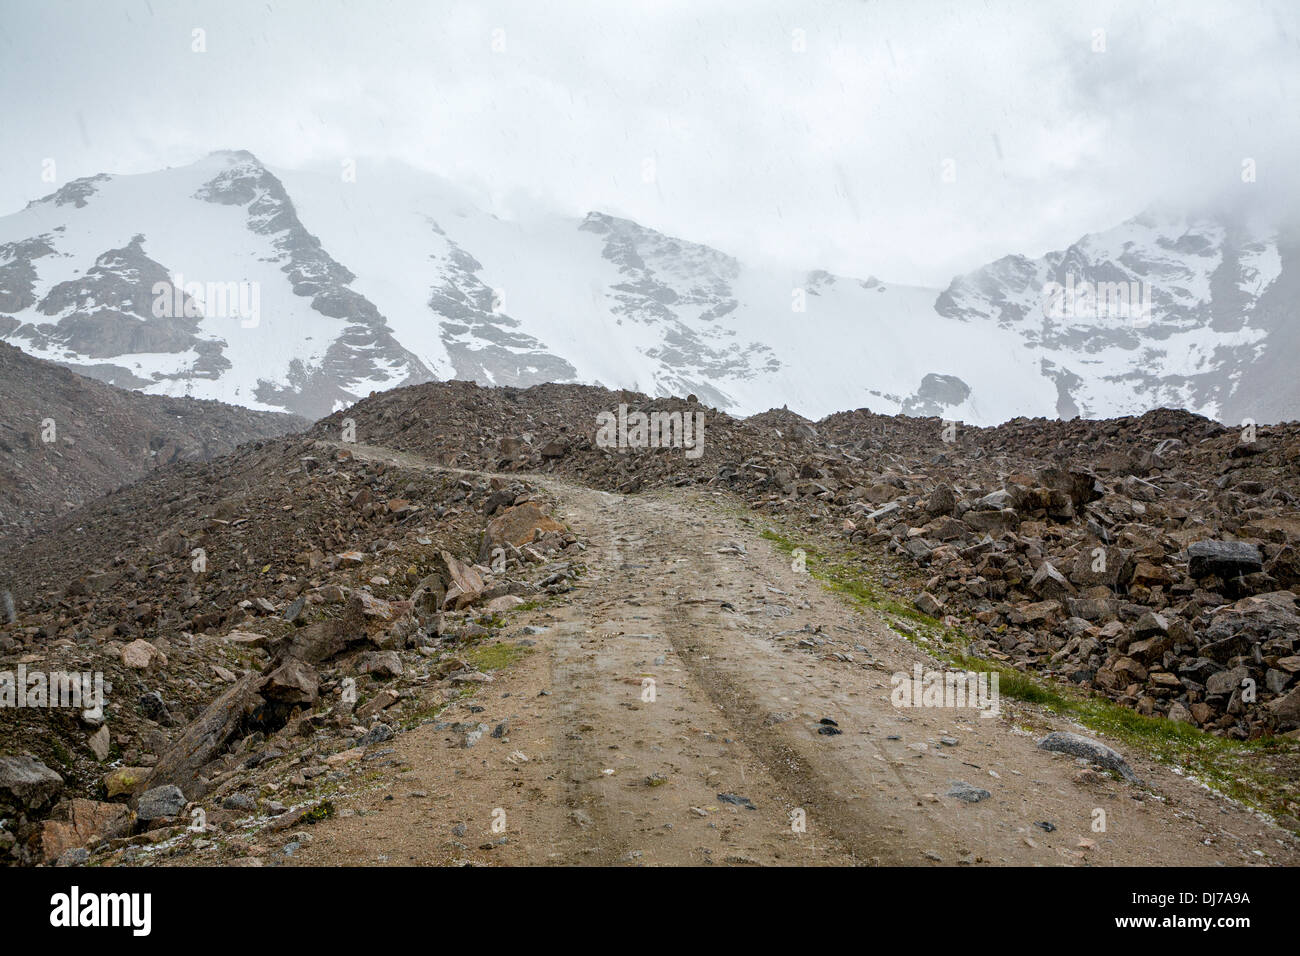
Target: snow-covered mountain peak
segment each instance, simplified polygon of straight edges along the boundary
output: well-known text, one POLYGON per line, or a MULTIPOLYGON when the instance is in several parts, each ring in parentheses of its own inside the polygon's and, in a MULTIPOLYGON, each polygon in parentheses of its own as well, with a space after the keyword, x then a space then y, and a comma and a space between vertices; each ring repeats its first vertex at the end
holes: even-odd
POLYGON ((156 394, 185 394, 318 416, 380 389, 436 378, 470 378, 486 384, 526 386, 547 381, 584 382, 657 394, 690 393, 739 415, 785 404, 810 418, 853 407, 991 423, 1022 415, 1118 415, 1171 404, 1227 419, 1296 417, 1300 396, 1286 356, 1296 354, 1295 230, 1266 227, 1237 215, 1153 207, 1109 230, 1086 235, 1038 258, 1011 253, 936 290, 796 269, 755 268, 720 250, 605 213, 497 218, 454 183, 399 164, 364 164, 351 175, 335 171, 272 169, 244 150, 214 152, 192 164, 139 175, 100 175, 70 182, 0 222, 0 337, 33 353, 109 381, 156 394))

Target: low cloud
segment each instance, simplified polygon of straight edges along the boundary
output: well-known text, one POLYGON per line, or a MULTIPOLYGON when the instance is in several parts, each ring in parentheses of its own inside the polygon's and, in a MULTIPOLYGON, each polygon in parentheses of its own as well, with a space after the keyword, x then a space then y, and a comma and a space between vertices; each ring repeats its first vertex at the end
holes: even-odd
POLYGON ((598 208, 750 259, 935 286, 1009 251, 1036 255, 1128 218, 1152 203, 1276 210, 1293 201, 1300 140, 1297 8, 1292 3, 785 3, 673 2, 638 10, 600 3, 530 4, 325 3, 303 2, 27 5, 7 11, 0 39, 0 81, 6 100, 6 149, 0 152, 0 211, 11 211, 54 188, 40 179, 43 159, 55 158, 60 181, 105 171, 130 173, 188 162, 216 148, 247 148, 273 166, 337 166, 341 158, 398 160, 452 178, 504 216, 550 209, 577 216, 598 208), (1240 179, 1245 160, 1255 162, 1256 183, 1240 179), (203 30, 206 52, 193 52, 195 30, 203 30))

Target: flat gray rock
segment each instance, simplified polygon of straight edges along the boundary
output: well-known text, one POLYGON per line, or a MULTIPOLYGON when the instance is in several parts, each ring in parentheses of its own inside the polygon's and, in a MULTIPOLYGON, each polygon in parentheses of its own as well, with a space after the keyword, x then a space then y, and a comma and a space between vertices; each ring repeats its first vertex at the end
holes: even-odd
POLYGON ((1073 733, 1065 732, 1053 732, 1038 742, 1038 747, 1047 751, 1064 753, 1072 756, 1084 758, 1095 764, 1118 773, 1126 780, 1133 783, 1141 783, 1122 756, 1111 748, 1101 743, 1073 733))
POLYGON ((1248 542, 1232 541, 1203 540, 1191 544, 1188 549, 1190 575, 1197 579, 1214 574, 1225 578, 1260 571, 1262 567, 1262 557, 1257 546, 1248 542))
POLYGON ((950 781, 950 787, 945 796, 953 797, 968 803, 977 803, 992 796, 989 791, 975 786, 967 782, 959 780, 950 781))
POLYGON ((179 816, 185 808, 187 801, 182 791, 174 785, 165 785, 149 789, 141 795, 137 804, 137 817, 142 821, 173 818, 179 816))

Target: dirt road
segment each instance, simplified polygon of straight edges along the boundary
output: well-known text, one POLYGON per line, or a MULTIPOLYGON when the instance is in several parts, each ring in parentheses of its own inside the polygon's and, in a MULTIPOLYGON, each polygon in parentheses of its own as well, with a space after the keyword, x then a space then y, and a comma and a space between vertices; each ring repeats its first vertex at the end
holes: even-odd
MULTIPOLYGON (((335 800, 341 813, 319 824, 290 864, 682 865, 961 864, 1124 865, 1300 864, 1294 838, 1172 771, 1127 752, 1142 787, 1086 771, 1070 757, 1037 750, 1036 741, 1050 729, 1085 731, 1025 703, 1002 701, 1002 716, 986 719, 970 708, 899 708, 890 703, 890 675, 935 662, 872 615, 848 608, 758 535, 759 524, 721 496, 692 488, 622 497, 543 477, 564 519, 587 545, 585 577, 558 602, 514 617, 502 640, 524 644, 527 654, 438 718, 394 740, 394 754, 359 791, 335 800), (495 730, 468 747, 451 722, 477 722, 495 730), (989 795, 975 803, 946 795, 958 780, 989 795)), ((354 453, 419 467, 411 456, 358 447, 354 453)))

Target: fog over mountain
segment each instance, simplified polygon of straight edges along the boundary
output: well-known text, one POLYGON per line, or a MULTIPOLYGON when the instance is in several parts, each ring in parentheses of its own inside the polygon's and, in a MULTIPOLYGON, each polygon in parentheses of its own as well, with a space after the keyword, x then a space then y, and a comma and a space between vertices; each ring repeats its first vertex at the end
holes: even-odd
POLYGON ((225 151, 184 167, 133 176, 102 175, 71 183, 0 223, 0 337, 32 353, 124 387, 320 417, 376 390, 452 377, 502 386, 578 381, 665 395, 695 393, 711 404, 742 416, 785 404, 813 418, 855 407, 991 424, 1017 416, 1107 417, 1168 405, 1221 417, 1272 421, 1300 414, 1300 393, 1289 370, 1297 295, 1295 230, 1223 214, 1149 210, 1104 232, 1075 238, 1037 260, 1012 253, 939 287, 903 286, 885 278, 755 267, 712 247, 597 211, 580 218, 547 214, 514 221, 497 219, 444 179, 395 164, 355 184, 326 175, 268 168, 247 151, 225 151))
POLYGON ((1300 123, 1285 105, 1297 91, 1297 10, 1284 5, 828 4, 806 14, 762 2, 737 19, 725 3, 666 3, 635 17, 602 16, 581 4, 429 7, 421 4, 160 4, 123 2, 90 8, 34 6, 12 10, 0 35, 0 75, 10 99, 0 177, 0 336, 29 352, 127 387, 321 415, 379 388, 455 376, 495 385, 582 381, 661 394, 691 392, 737 415, 784 404, 811 417, 853 407, 992 423, 1019 415, 1106 417, 1171 404, 1227 420, 1294 418, 1295 189, 1300 123), (183 286, 167 316, 153 316, 153 285, 176 279, 259 306, 256 325, 183 286), (59 83, 47 79, 51 38, 58 37, 59 83))

